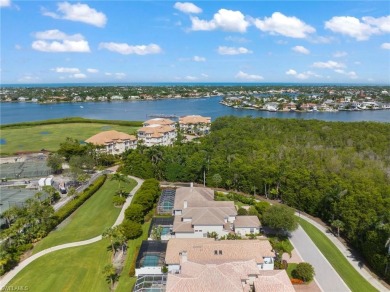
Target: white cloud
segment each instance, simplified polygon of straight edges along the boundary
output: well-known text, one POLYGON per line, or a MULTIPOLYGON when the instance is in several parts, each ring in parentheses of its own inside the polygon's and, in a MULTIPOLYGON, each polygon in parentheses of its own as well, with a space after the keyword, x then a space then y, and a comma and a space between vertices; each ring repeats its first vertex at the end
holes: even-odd
POLYGON ((80 70, 77 68, 60 67, 56 67, 58 68, 51 69, 51 70, 56 72, 57 73, 80 73, 80 70))
POLYGON ((116 73, 114 74, 116 79, 122 79, 127 76, 126 75, 125 73, 118 72, 120 73, 116 73))
POLYGON ((238 43, 245 43, 249 42, 249 40, 243 37, 232 36, 228 36, 224 38, 226 39, 224 40, 238 43))
POLYGON ((209 77, 207 74, 203 73, 200 75, 205 78, 209 77))
POLYGON ((161 48, 157 45, 156 44, 142 45, 129 45, 126 43, 103 42, 99 44, 99 49, 106 49, 110 51, 126 55, 131 54, 141 55, 154 54, 158 54, 162 52, 161 48))
POLYGON ((21 50, 22 48, 22 46, 18 44, 16 44, 15 47, 16 50, 21 50))
POLYGON ((224 55, 232 55, 245 54, 249 54, 253 53, 252 51, 246 48, 242 47, 237 47, 239 48, 233 47, 220 46, 217 50, 219 54, 224 55))
POLYGON ((310 33, 314 33, 316 30, 299 19, 293 16, 292 17, 286 16, 279 12, 274 12, 270 18, 265 17, 264 20, 258 19, 254 19, 254 24, 260 31, 268 32, 273 35, 282 35, 287 37, 298 38, 306 38, 310 33))
POLYGON ((379 34, 382 32, 386 32, 390 31, 387 27, 388 25, 384 24, 387 18, 380 18, 376 19, 371 17, 363 17, 363 23, 358 18, 347 16, 336 16, 325 22, 325 28, 337 33, 338 33, 352 37, 359 41, 363 41, 369 39, 371 35, 375 34, 379 34))
POLYGON ((288 43, 288 41, 284 40, 278 40, 277 39, 276 44, 283 45, 289 44, 288 43))
POLYGON ((89 69, 88 67, 87 72, 92 73, 97 73, 100 71, 98 69, 90 68, 89 69))
POLYGON ((249 81, 257 81, 265 79, 263 77, 259 75, 249 74, 242 71, 239 71, 236 75, 235 77, 238 79, 241 79, 249 81))
POLYGON ((337 58, 344 57, 348 55, 348 53, 344 51, 337 51, 339 52, 335 52, 333 55, 333 57, 337 58))
POLYGON ((312 36, 308 38, 308 42, 309 41, 313 43, 320 44, 327 44, 331 43, 334 39, 333 37, 315 36, 312 36))
POLYGON ((226 31, 237 32, 241 32, 241 33, 245 32, 250 23, 246 20, 244 15, 240 11, 236 11, 224 9, 220 9, 217 13, 214 14, 213 19, 209 21, 205 20, 202 20, 197 17, 191 17, 192 27, 190 28, 194 31, 207 31, 211 30, 220 29, 226 31))
POLYGON ((74 41, 80 40, 84 40, 84 37, 80 34, 68 35, 65 33, 57 29, 52 29, 54 30, 50 30, 38 32, 34 33, 33 36, 38 39, 49 40, 76 40, 74 41))
POLYGON ((189 76, 191 75, 187 76, 186 75, 185 79, 191 81, 197 80, 198 78, 194 76, 189 76))
POLYGON ((310 54, 310 51, 304 47, 302 46, 296 46, 292 48, 293 51, 304 54, 310 54))
POLYGON ((177 2, 174 4, 174 8, 184 13, 191 14, 197 14, 202 12, 202 9, 198 7, 192 3, 188 2, 177 2))
POLYGON ((308 71, 300 73, 293 69, 290 69, 284 73, 287 75, 290 75, 296 77, 298 79, 303 80, 307 79, 311 77, 316 77, 318 78, 322 76, 315 73, 316 72, 308 71))
POLYGON ((362 18, 363 21, 368 24, 378 28, 382 33, 390 33, 390 15, 386 16, 385 16, 377 18, 367 16, 362 18))
POLYGON ((90 52, 89 46, 87 41, 82 40, 80 41, 76 41, 64 40, 60 42, 56 41, 48 42, 49 41, 37 40, 39 41, 34 41, 32 44, 32 48, 35 50, 45 52, 90 52))
POLYGON ((108 72, 105 72, 105 75, 108 76, 112 76, 112 73, 108 72))
POLYGON ((390 50, 390 43, 383 43, 380 47, 383 49, 385 49, 390 50))
POLYGON ((95 9, 91 8, 86 4, 77 3, 73 4, 66 2, 62 2, 57 4, 58 8, 57 9, 58 13, 51 12, 47 11, 43 11, 43 15, 51 17, 57 19, 62 19, 90 24, 99 27, 104 27, 107 21, 107 18, 104 13, 96 11, 95 9))
POLYGON ((81 73, 76 73, 74 74, 73 74, 69 76, 70 78, 81 79, 85 79, 87 76, 85 74, 81 73))
POLYGON ((206 58, 205 57, 195 56, 192 58, 193 61, 198 62, 205 62, 206 60, 206 58))
POLYGON ((11 0, 0 0, 0 7, 7 7, 11 6, 11 0))
POLYGON ((312 64, 313 67, 320 68, 335 69, 339 68, 343 68, 346 66, 342 63, 341 63, 334 61, 328 60, 330 61, 324 62, 316 62, 312 64))
POLYGON ((290 69, 285 73, 288 75, 296 75, 297 73, 294 69, 290 69))
POLYGON ((50 30, 39 32, 34 33, 33 36, 39 40, 32 42, 32 48, 39 51, 46 52, 90 52, 89 44, 88 43, 81 34, 68 35, 56 29, 50 30))
POLYGON ((356 73, 357 72, 351 71, 347 72, 341 69, 335 69, 334 72, 345 75, 352 79, 357 79, 358 77, 356 73))
POLYGON ((33 74, 26 73, 28 74, 25 74, 17 80, 19 81, 17 82, 21 82, 30 83, 37 82, 41 80, 40 77, 32 75, 33 74))

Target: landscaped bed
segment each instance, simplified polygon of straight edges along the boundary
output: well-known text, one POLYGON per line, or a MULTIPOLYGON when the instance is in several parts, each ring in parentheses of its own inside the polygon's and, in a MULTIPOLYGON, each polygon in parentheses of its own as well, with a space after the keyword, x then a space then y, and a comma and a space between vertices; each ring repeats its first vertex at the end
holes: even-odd
MULTIPOLYGON (((112 181, 109 176, 103 186, 88 200, 69 217, 64 222, 60 224, 56 230, 52 232, 35 246, 33 253, 36 253, 47 248, 61 244, 89 239, 102 234, 105 229, 113 225, 120 212, 121 208, 114 207, 112 200, 116 190, 118 189, 118 182, 113 180, 112 181)), ((136 182, 131 179, 127 183, 121 182, 121 186, 128 193, 136 186, 136 182)))

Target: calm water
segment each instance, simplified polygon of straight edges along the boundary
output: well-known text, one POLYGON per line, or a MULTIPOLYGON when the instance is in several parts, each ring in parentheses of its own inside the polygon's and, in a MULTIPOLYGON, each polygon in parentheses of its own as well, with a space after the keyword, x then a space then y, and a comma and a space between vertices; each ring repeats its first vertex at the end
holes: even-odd
POLYGON ((172 114, 180 116, 184 115, 197 114, 205 116, 210 116, 212 120, 218 117, 226 115, 247 116, 271 118, 287 118, 314 119, 330 121, 367 121, 390 122, 390 110, 365 111, 355 112, 327 112, 323 113, 319 112, 305 113, 274 113, 262 111, 239 109, 235 109, 218 104, 222 97, 213 97, 209 98, 145 101, 105 102, 46 104, 22 103, 0 103, 1 124, 8 124, 21 122, 42 120, 66 117, 80 117, 97 119, 120 120, 146 120, 148 115, 157 114, 172 114))

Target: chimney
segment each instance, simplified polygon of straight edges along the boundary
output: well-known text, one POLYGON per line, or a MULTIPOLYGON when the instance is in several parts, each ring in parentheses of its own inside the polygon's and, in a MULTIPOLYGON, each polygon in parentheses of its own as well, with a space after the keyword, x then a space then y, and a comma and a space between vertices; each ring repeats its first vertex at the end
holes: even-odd
POLYGON ((184 208, 185 210, 188 206, 188 204, 187 200, 184 200, 184 208))
POLYGON ((180 264, 187 262, 188 258, 187 257, 187 251, 181 251, 183 252, 179 253, 180 260, 180 264))

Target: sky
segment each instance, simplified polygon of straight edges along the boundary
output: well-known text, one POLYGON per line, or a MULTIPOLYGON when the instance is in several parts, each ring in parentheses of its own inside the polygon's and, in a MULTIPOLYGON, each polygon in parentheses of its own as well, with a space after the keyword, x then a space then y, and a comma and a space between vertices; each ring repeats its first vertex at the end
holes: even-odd
POLYGON ((390 1, 197 1, 193 2, 155 1, 28 1, 0 0, 1 37, 0 84, 61 83, 115 83, 186 82, 207 83, 211 82, 300 83, 329 83, 390 84, 390 1))

